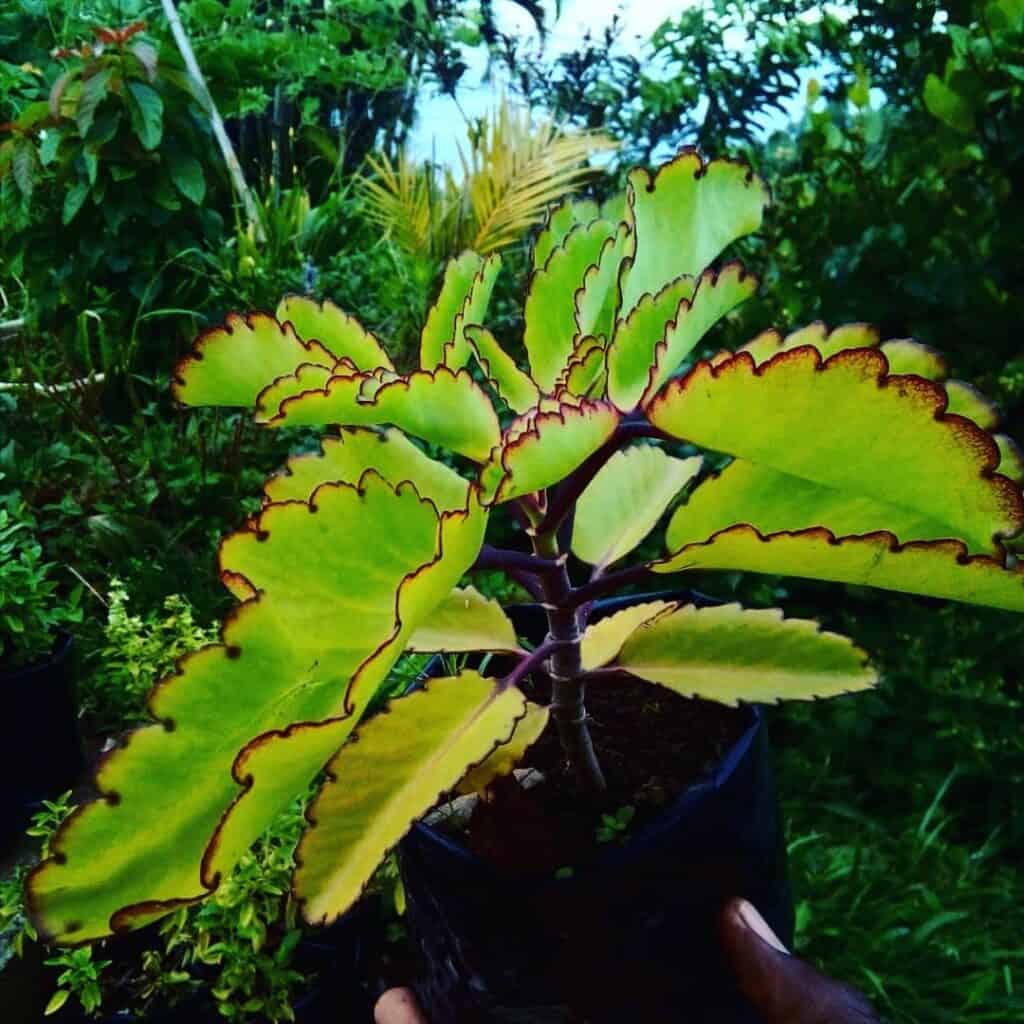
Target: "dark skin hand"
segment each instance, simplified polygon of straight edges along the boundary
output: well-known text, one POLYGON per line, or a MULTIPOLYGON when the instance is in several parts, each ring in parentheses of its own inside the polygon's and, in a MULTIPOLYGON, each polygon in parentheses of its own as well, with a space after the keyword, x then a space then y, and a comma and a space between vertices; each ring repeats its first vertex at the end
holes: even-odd
MULTIPOLYGON (((855 990, 821 975, 806 963, 790 955, 754 907, 745 900, 734 899, 724 907, 719 919, 719 938, 734 972, 740 989, 769 1024, 881 1024, 865 998, 855 990)), ((429 1024, 409 988, 394 988, 385 992, 377 1002, 374 1014, 376 1024, 429 1024)))

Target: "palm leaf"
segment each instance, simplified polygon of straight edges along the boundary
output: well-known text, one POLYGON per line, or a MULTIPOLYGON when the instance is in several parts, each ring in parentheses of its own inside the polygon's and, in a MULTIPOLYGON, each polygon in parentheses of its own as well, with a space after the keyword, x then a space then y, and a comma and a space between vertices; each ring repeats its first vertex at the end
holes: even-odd
POLYGON ((616 145, 611 139, 598 133, 565 134, 550 120, 535 125, 527 110, 515 110, 503 101, 487 123, 482 124, 472 143, 468 156, 460 151, 464 178, 462 192, 472 214, 464 222, 465 234, 459 241, 483 255, 511 244, 542 218, 548 206, 573 191, 592 173, 587 158, 593 153, 613 149, 616 145))

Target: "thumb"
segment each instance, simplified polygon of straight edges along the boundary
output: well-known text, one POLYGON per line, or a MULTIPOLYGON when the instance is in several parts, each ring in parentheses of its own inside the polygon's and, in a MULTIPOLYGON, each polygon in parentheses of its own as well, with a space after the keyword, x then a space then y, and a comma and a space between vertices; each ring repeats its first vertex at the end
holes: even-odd
POLYGON ((824 977, 804 962, 790 955, 781 942, 751 903, 737 898, 726 905, 720 916, 720 937, 728 960, 735 974, 740 990, 764 1017, 767 1024, 878 1024, 878 1018, 863 996, 844 985, 824 977))

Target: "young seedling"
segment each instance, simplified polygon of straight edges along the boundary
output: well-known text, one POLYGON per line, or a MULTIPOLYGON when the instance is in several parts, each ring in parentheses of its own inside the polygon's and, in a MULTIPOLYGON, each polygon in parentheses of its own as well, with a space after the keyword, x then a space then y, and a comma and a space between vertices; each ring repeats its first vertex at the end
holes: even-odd
POLYGON ((707 332, 758 287, 739 262, 716 263, 728 244, 759 227, 769 190, 747 167, 684 152, 656 173, 631 172, 621 220, 586 201, 556 208, 537 238, 525 304, 526 371, 482 324, 499 261, 466 253, 450 264, 421 338, 419 369, 399 374, 377 338, 332 304, 287 297, 274 314, 235 315, 202 336, 177 371, 173 392, 182 403, 249 407, 268 427, 337 426, 317 456, 298 456, 266 484, 264 509, 220 546, 220 576, 238 602, 223 624, 221 643, 187 656, 149 698, 154 723, 134 732, 99 768, 99 798, 68 819, 28 884, 33 920, 48 939, 73 944, 138 927, 213 892, 267 824, 324 769, 327 779, 310 809, 293 885, 308 922, 330 922, 352 905, 383 858, 414 822, 455 785, 482 787, 509 771, 551 721, 583 794, 600 794, 606 782, 587 727, 586 692, 627 675, 676 692, 731 704, 834 696, 873 686, 875 673, 851 641, 775 610, 708 607, 658 600, 591 622, 595 599, 638 583, 698 570, 743 571, 833 581, 1024 610, 1024 570, 1009 566, 1003 542, 1024 527, 1020 456, 1010 441, 989 432, 993 410, 969 388, 948 382, 936 353, 905 339, 886 343, 867 325, 764 332, 737 352, 693 360, 707 332), (364 712, 405 651, 498 652, 515 666, 498 679, 465 668, 365 719, 364 712), (459 582, 469 570, 502 570, 532 594, 547 616, 547 637, 528 650, 499 605, 459 582), (509 505, 522 527, 523 551, 487 544, 490 512, 509 505), (666 556, 632 565, 625 561, 689 487, 693 491, 668 519, 666 556), (699 447, 732 458, 721 472, 702 479, 699 447), (569 575, 569 552, 592 568, 587 579, 569 575), (417 441, 449 450, 449 463, 430 457, 417 441), (529 676, 543 700, 529 701, 519 685, 529 676))

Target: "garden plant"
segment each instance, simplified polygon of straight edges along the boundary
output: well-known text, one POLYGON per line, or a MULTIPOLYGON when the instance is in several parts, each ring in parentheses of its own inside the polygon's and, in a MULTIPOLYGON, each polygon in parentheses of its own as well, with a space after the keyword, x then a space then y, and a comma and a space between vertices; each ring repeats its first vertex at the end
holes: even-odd
POLYGON ((656 172, 631 171, 624 200, 567 202, 552 211, 535 241, 524 311, 527 372, 482 324, 501 258, 466 253, 450 263, 421 337, 419 370, 398 374, 379 339, 331 303, 287 296, 274 314, 235 315, 201 336, 177 370, 174 394, 183 404, 246 407, 268 428, 336 427, 318 455, 298 455, 265 485, 263 508, 219 548, 220 578, 238 602, 225 621, 220 642, 185 657, 149 698, 153 722, 132 733, 100 764, 97 798, 69 816, 27 882, 31 918, 41 937, 74 945, 143 926, 211 894, 270 823, 323 771, 298 851, 293 890, 308 923, 331 922, 353 905, 381 861, 412 825, 456 786, 483 791, 508 774, 551 724, 582 802, 620 824, 632 816, 601 798, 608 784, 589 726, 586 696, 635 683, 728 705, 830 697, 870 688, 877 674, 852 641, 775 610, 657 598, 591 622, 598 599, 656 580, 735 570, 864 586, 1024 611, 1024 575, 1004 545, 1024 527, 1021 454, 1010 439, 987 431, 992 409, 976 392, 946 376, 936 352, 907 338, 885 341, 867 324, 765 331, 738 350, 696 358, 708 332, 758 289, 758 280, 738 262, 718 259, 729 245, 760 226, 769 189, 748 167, 684 151, 656 172), (497 653, 509 670, 491 676, 486 659, 364 715, 406 650, 497 653), (518 634, 503 609, 464 581, 466 573, 501 569, 530 594, 546 614, 547 634, 537 645, 518 634), (667 554, 628 561, 665 517, 667 554), (488 527, 509 531, 507 510, 523 544, 488 544, 488 527))

